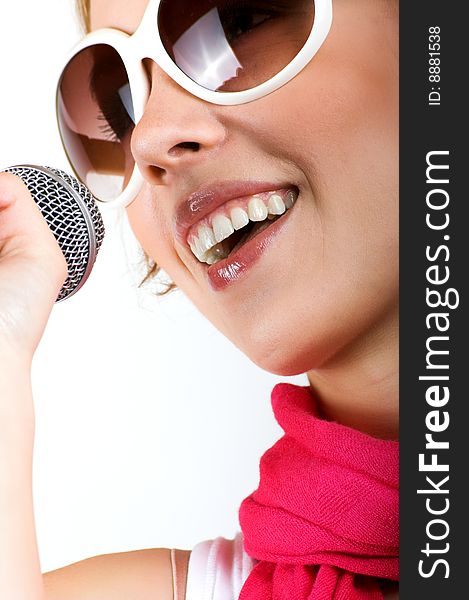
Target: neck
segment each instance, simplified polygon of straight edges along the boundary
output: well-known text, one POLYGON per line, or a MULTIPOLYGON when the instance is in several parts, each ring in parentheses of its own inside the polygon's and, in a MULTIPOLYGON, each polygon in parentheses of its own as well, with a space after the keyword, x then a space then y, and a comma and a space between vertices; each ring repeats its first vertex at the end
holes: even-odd
POLYGON ((310 385, 318 401, 319 414, 325 419, 337 422, 376 437, 387 439, 398 439, 399 411, 399 363, 398 313, 397 308, 383 323, 367 332, 361 339, 346 347, 320 367, 307 373, 310 385))

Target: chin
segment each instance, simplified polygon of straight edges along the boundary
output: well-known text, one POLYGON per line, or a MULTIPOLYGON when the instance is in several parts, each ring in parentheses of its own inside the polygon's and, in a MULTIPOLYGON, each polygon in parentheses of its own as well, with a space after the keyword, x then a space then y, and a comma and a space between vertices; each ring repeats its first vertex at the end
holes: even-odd
POLYGON ((262 321, 257 321, 249 327, 239 327, 237 331, 243 331, 243 335, 230 335, 231 341, 253 362, 262 369, 270 373, 281 376, 293 376, 302 374, 319 367, 330 356, 339 349, 339 338, 343 343, 343 329, 340 336, 335 336, 331 331, 321 330, 313 325, 284 318, 280 320, 266 318, 262 321))
POLYGON ((257 366, 266 371, 275 375, 286 377, 294 376, 303 374, 317 367, 323 362, 323 358, 315 357, 315 349, 313 348, 311 352, 303 350, 299 351, 295 350, 291 351, 291 339, 289 344, 268 349, 262 348, 241 349, 257 366))

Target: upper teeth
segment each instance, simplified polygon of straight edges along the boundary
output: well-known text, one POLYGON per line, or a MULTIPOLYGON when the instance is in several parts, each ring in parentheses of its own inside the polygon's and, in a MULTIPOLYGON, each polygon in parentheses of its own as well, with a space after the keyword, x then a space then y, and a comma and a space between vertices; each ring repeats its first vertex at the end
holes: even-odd
POLYGON ((245 210, 239 207, 236 207, 231 210, 230 215, 232 224, 235 230, 239 230, 245 226, 249 223, 249 217, 245 210))
POLYGON ((234 226, 232 222, 229 218, 224 215, 218 214, 213 217, 212 221, 212 225, 215 238, 217 243, 218 243, 230 236, 234 231, 234 226))
POLYGON ((193 227, 189 233, 188 240, 191 250, 200 262, 212 264, 227 257, 229 253, 229 249, 224 241, 233 234, 235 230, 240 230, 251 222, 260 222, 277 215, 281 215, 293 206, 298 196, 297 192, 293 190, 281 190, 257 194, 247 198, 230 201, 193 227))
POLYGON ((262 221, 266 219, 268 215, 268 208, 260 198, 254 195, 248 204, 248 213, 250 221, 258 222, 262 221))
POLYGON ((268 209, 270 214, 276 215, 280 215, 284 213, 286 209, 286 206, 282 199, 279 195, 275 194, 270 197, 268 205, 268 209))

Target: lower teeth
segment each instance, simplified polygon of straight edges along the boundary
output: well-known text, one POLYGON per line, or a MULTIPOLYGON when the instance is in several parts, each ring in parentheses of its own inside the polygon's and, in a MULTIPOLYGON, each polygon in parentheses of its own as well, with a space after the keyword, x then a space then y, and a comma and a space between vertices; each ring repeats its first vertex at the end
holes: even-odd
POLYGON ((224 241, 218 244, 206 252, 204 262, 210 265, 214 264, 228 257, 229 253, 229 249, 225 246, 224 241))

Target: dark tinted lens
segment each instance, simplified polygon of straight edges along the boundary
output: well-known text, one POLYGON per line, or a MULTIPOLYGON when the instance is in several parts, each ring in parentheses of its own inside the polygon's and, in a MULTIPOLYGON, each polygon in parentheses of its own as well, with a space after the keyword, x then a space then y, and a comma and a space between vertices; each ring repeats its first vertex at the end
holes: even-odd
POLYGON ((228 92, 248 90, 270 79, 288 65, 305 44, 311 32, 314 20, 314 0, 196 0, 162 0, 159 11, 159 28, 163 43, 168 53, 181 70, 193 80, 207 89, 228 92))
POLYGON ((125 67, 117 51, 104 44, 89 47, 77 54, 69 63, 64 71, 59 85, 58 98, 58 110, 59 126, 66 151, 77 175, 96 197, 102 200, 112 200, 122 192, 131 176, 134 164, 130 149, 130 138, 134 127, 135 117, 129 82, 125 67))

